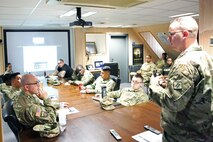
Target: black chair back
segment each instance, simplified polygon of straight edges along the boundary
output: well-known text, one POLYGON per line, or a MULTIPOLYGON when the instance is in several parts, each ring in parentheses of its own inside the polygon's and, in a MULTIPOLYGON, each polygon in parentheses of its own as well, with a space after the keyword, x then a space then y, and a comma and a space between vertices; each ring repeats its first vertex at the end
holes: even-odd
POLYGON ((120 78, 113 75, 110 75, 110 77, 116 84, 114 90, 115 91, 120 89, 120 85, 121 81, 120 78))
POLYGON ((103 67, 105 66, 109 66, 111 69, 110 74, 115 76, 118 77, 119 75, 119 70, 118 63, 112 62, 110 63, 105 63, 104 62, 103 67))
POLYGON ((3 78, 2 80, 3 75, 0 75, 0 84, 3 83, 3 78))
POLYGON ((18 142, 20 142, 19 134, 23 129, 24 127, 18 120, 13 109, 13 102, 14 101, 10 100, 6 102, 3 107, 2 112, 2 116, 5 122, 7 122, 10 128, 14 134, 18 142))

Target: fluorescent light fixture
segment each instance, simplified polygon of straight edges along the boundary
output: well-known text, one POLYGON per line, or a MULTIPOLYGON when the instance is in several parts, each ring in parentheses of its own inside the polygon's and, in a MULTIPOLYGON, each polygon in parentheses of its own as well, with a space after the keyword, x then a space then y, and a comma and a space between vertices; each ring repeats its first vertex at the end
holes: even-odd
POLYGON ((67 12, 61 15, 60 14, 60 18, 64 17, 68 17, 73 15, 76 14, 76 10, 71 10, 67 12))
POLYGON ((113 27, 122 27, 122 25, 116 25, 114 26, 110 26, 113 27))
POLYGON ((44 37, 33 37, 33 43, 36 44, 44 44, 44 37))
POLYGON ((170 18, 173 18, 180 17, 193 15, 195 13, 183 13, 185 14, 181 14, 170 16, 170 18))
POLYGON ((200 15, 198 14, 194 14, 189 16, 193 17, 198 17, 200 15))
POLYGON ((96 13, 97 12, 88 12, 84 14, 83 13, 82 17, 87 17, 92 15, 96 13))

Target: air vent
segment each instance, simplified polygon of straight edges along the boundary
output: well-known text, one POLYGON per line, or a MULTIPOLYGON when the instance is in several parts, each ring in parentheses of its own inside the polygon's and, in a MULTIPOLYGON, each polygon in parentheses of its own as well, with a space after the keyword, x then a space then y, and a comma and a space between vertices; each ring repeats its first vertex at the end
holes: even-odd
POLYGON ((141 4, 151 1, 152 0, 47 0, 47 3, 51 3, 58 2, 60 4, 67 5, 78 6, 91 7, 108 8, 114 9, 119 8, 126 8, 135 6, 141 4))

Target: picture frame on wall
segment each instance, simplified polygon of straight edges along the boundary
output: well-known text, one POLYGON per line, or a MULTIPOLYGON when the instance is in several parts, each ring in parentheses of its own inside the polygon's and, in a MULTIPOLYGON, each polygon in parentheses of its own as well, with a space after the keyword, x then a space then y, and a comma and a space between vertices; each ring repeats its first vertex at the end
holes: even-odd
POLYGON ((97 54, 97 50, 95 42, 86 42, 86 54, 89 55, 93 54, 97 54))
POLYGON ((134 44, 133 47, 133 65, 142 65, 143 63, 143 44, 134 44))

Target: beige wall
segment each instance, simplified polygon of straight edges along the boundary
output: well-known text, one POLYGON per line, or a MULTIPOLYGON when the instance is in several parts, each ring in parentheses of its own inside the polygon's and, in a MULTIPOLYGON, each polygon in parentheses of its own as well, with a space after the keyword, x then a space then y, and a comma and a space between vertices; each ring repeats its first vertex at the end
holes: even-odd
MULTIPOLYGON (((4 72, 4 54, 3 43, 4 42, 0 43, 0 74, 3 74, 4 72)), ((3 34, 2 27, 0 27, 0 39, 4 40, 3 39, 3 34)))
MULTIPOLYGON (((75 65, 80 64, 86 65, 87 64, 93 64, 93 61, 101 58, 105 60, 105 61, 108 60, 109 62, 109 58, 108 49, 106 49, 106 52, 102 54, 92 55, 88 57, 85 52, 85 34, 88 33, 105 33, 106 35, 106 40, 108 40, 109 36, 107 35, 112 34, 128 34, 129 40, 129 63, 131 66, 132 62, 132 42, 134 42, 137 44, 144 44, 144 56, 149 54, 153 54, 145 43, 135 30, 134 30, 130 28, 92 28, 84 29, 78 28, 76 29, 75 30, 75 56, 76 54, 75 61, 75 65)), ((106 47, 108 47, 107 42, 102 44, 106 44, 106 47)), ((154 57, 154 61, 155 60, 158 58, 154 57)))
MULTIPOLYGON (((151 32, 151 33, 159 43, 167 54, 174 59, 177 57, 178 53, 173 50, 172 50, 170 46, 162 43, 159 38, 158 39, 157 33, 161 32, 164 33, 168 33, 168 31, 169 23, 164 23, 166 24, 162 24, 147 26, 137 28, 133 29, 136 30, 134 31, 138 33, 145 32, 151 32)), ((146 46, 148 46, 146 42, 144 41, 142 37, 141 38, 143 41, 144 42, 146 43, 146 46)))
POLYGON ((199 35, 200 45, 202 45, 204 50, 208 52, 209 54, 213 56, 213 47, 210 47, 210 37, 212 37, 213 39, 213 20, 212 16, 213 10, 213 1, 211 0, 200 0, 200 5, 199 24, 199 35))

